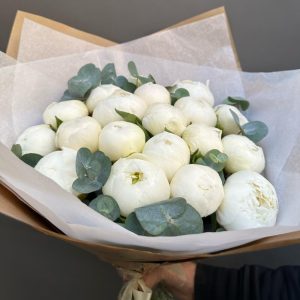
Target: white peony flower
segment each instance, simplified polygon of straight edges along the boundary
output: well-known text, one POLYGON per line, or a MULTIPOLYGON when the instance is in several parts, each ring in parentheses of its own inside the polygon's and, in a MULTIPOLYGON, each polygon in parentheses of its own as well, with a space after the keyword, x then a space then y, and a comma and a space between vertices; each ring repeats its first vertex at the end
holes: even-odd
POLYGON ((67 191, 72 193, 76 195, 77 193, 73 191, 72 186, 73 182, 77 179, 76 168, 76 159, 77 153, 74 149, 65 148, 61 151, 56 151, 49 154, 45 156, 39 161, 35 167, 36 170, 45 176, 53 180, 60 186, 67 191))
POLYGON ((169 91, 163 86, 158 84, 155 84, 151 82, 144 84, 139 87, 135 90, 135 94, 140 97, 145 101, 148 106, 155 103, 165 103, 169 104, 171 103, 171 99, 169 91))
POLYGON ((188 147, 184 140, 178 136, 174 134, 166 132, 163 132, 156 135, 147 141, 144 148, 143 152, 149 160, 162 169, 163 169, 169 181, 171 180, 177 170, 184 165, 188 164, 190 159, 190 152, 188 147))
POLYGON ((88 115, 88 110, 86 106, 82 101, 76 100, 67 100, 69 101, 55 102, 51 102, 46 109, 43 114, 43 119, 45 123, 50 125, 54 128, 56 129, 57 127, 57 122, 55 117, 56 117, 63 121, 67 121, 86 116, 88 115))
POLYGON ((227 230, 241 230, 260 227, 271 226, 275 225, 278 212, 278 202, 276 192, 272 184, 265 178, 256 172, 250 171, 240 171, 227 178, 224 188, 225 194, 223 202, 217 211, 217 221, 227 230))
POLYGON ((224 147, 224 152, 228 157, 225 167, 225 171, 230 173, 234 173, 243 170, 248 170, 255 171, 260 173, 264 170, 265 166, 265 159, 264 154, 262 148, 258 146, 248 138, 244 136, 231 134, 221 139, 224 147))
POLYGON ((143 127, 147 129, 152 135, 155 135, 166 130, 166 129, 173 133, 177 135, 181 135, 188 123, 188 121, 181 111, 177 108, 169 104, 163 103, 157 103, 151 105, 147 110, 142 120, 143 127))
POLYGON ((87 108, 88 106, 89 113, 92 113, 99 102, 107 98, 113 94, 115 92, 122 89, 114 85, 110 84, 103 84, 105 85, 101 85, 92 90, 86 102, 87 108))
POLYGON ((222 133, 219 129, 205 125, 201 124, 190 124, 185 130, 182 135, 182 137, 188 145, 190 149, 191 154, 198 150, 199 150, 202 155, 205 155, 209 151, 215 149, 220 150, 218 151, 223 152, 223 146, 221 138, 222 133))
POLYGON ((166 176, 162 170, 150 162, 138 159, 128 159, 124 158, 117 161, 112 167, 111 173, 106 183, 103 187, 103 194, 113 197, 117 202, 120 208, 122 216, 127 216, 137 208, 164 200, 168 199, 170 195, 170 187, 166 176))
POLYGON ((206 84, 204 84, 200 82, 188 80, 184 80, 180 81, 177 81, 173 86, 172 92, 173 91, 174 93, 176 89, 182 88, 186 89, 189 92, 190 96, 206 101, 209 105, 213 106, 214 104, 214 97, 209 88, 209 82, 208 80, 206 84))
POLYGON ((55 132, 51 129, 49 125, 43 124, 27 128, 18 138, 15 144, 20 144, 22 150, 22 154, 33 153, 39 154, 43 156, 56 150, 55 139, 55 132))
POLYGON ((134 124, 128 122, 122 121, 116 121, 108 124, 104 127, 99 137, 99 149, 105 153, 112 161, 116 161, 120 158, 126 157, 131 154, 137 152, 141 152, 145 144, 145 135, 142 129, 138 126, 134 124))
POLYGON ((56 143, 57 147, 61 148, 66 147, 71 148, 75 150, 78 150, 83 147, 87 148, 91 151, 94 152, 98 150, 98 144, 99 136, 101 131, 101 127, 97 121, 91 117, 87 116, 68 121, 62 123, 58 129, 56 135, 56 143))
POLYGON ((195 98, 190 96, 186 97, 183 97, 176 101, 175 106, 176 107, 180 109, 190 123, 196 123, 203 124, 214 127, 215 126, 217 122, 217 118, 213 108, 204 100, 195 98))
POLYGON ((147 106, 143 99, 133 94, 129 93, 125 91, 117 91, 116 93, 98 103, 93 112, 93 117, 100 123, 102 127, 114 121, 119 121, 124 119, 116 112, 116 109, 122 111, 130 113, 135 115, 140 118, 144 116, 147 106))
POLYGON ((171 188, 171 195, 174 197, 182 197, 192 206, 197 210, 199 214, 203 217, 207 216, 215 212, 220 205, 222 201, 224 196, 224 192, 222 182, 217 172, 209 167, 195 164, 191 164, 182 167, 176 172, 170 184, 171 188))
POLYGON ((240 131, 240 129, 236 123, 230 111, 231 110, 236 113, 239 118, 239 121, 241 125, 248 123, 248 121, 246 117, 235 107, 230 105, 224 104, 222 104, 215 107, 215 112, 217 116, 217 127, 221 129, 224 136, 226 135, 233 134, 238 134, 240 131))

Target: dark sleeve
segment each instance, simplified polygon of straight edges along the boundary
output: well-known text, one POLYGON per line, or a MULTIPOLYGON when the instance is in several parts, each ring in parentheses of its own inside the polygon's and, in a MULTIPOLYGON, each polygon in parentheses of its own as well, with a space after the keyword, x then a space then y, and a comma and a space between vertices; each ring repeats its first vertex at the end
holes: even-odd
POLYGON ((239 269, 233 269, 197 264, 197 267, 195 277, 195 300, 280 300, 300 300, 300 266, 286 266, 275 269, 271 269, 259 266, 249 266, 247 265, 239 269))

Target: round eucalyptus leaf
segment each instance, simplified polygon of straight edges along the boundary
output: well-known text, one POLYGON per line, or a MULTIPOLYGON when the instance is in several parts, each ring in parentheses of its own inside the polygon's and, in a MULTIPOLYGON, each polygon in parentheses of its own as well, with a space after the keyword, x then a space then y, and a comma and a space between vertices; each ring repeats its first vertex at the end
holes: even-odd
POLYGON ((131 60, 128 64, 128 68, 129 72, 132 76, 136 78, 137 76, 138 78, 139 74, 137 70, 137 68, 134 62, 132 61, 131 60))
POLYGON ((113 63, 109 63, 103 67, 101 74, 101 84, 114 84, 117 76, 116 73, 115 65, 113 63))
POLYGON ((266 124, 260 121, 253 121, 245 124, 241 127, 244 135, 246 136, 255 143, 256 143, 263 139, 268 133, 268 128, 266 124))
POLYGON ((232 97, 228 96, 223 102, 225 104, 226 104, 230 105, 235 106, 240 109, 244 111, 248 109, 250 105, 249 101, 241 97, 232 97))
POLYGON ((110 174, 111 170, 111 161, 103 152, 97 151, 93 154, 88 148, 82 148, 77 152, 76 163, 76 171, 78 178, 74 181, 73 185, 73 189, 81 193, 90 193, 101 189, 106 182, 110 174))
POLYGON ((109 196, 105 195, 99 195, 99 196, 92 200, 89 205, 91 208, 113 221, 114 221, 120 217, 120 209, 115 199, 109 196))
POLYGON ((73 182, 72 187, 74 190, 80 193, 87 194, 96 191, 100 190, 102 187, 101 183, 95 180, 92 180, 87 177, 82 177, 78 178, 73 182))
POLYGON ((167 230, 168 227, 173 226, 174 220, 180 217, 184 212, 186 208, 186 200, 182 198, 175 198, 163 201, 153 204, 138 208, 134 211, 139 222, 145 231, 146 231, 150 234, 155 236, 160 235, 167 230))
POLYGON ((32 167, 35 167, 36 165, 43 156, 39 155, 41 154, 31 153, 27 153, 29 154, 26 154, 20 157, 21 160, 32 167))
POLYGON ((183 214, 169 223, 167 228, 166 229, 161 235, 166 236, 175 236, 191 234, 195 234, 202 233, 203 231, 203 221, 200 215, 191 205, 187 204, 186 208, 183 214))
POLYGON ((96 87, 100 84, 101 78, 101 72, 99 68, 98 68, 93 64, 87 64, 82 67, 79 70, 77 75, 71 78, 68 82, 68 88, 69 94, 76 98, 76 97, 80 97, 81 98, 85 97, 90 90, 96 87))
POLYGON ((133 232, 136 234, 145 236, 149 235, 143 228, 137 218, 135 212, 134 212, 130 214, 129 214, 126 219, 124 225, 124 227, 128 230, 133 232))
POLYGON ((189 96, 191 95, 189 94, 188 90, 187 90, 183 88, 181 88, 177 89, 174 93, 171 93, 171 104, 174 105, 178 99, 189 96))
POLYGON ((15 144, 11 147, 11 150, 17 157, 21 158, 22 154, 22 148, 20 144, 15 144))
POLYGON ((129 82, 127 78, 123 76, 118 76, 115 81, 115 85, 128 92, 132 93, 136 90, 137 86, 134 84, 130 82, 129 82))

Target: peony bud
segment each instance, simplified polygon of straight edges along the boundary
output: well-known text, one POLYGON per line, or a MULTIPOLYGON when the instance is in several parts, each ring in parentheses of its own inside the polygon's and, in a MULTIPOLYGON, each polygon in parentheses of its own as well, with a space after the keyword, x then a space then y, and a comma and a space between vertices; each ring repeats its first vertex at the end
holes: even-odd
POLYGON ((255 171, 260 173, 264 170, 265 166, 265 159, 264 154, 262 148, 258 146, 248 138, 244 136, 231 134, 221 139, 224 147, 224 152, 228 157, 225 167, 225 171, 229 173, 234 173, 243 170, 248 170, 255 171))
POLYGON ((134 124, 128 122, 122 121, 116 121, 106 125, 103 129, 99 137, 99 149, 102 151, 113 161, 126 157, 131 154, 137 152, 141 152, 145 144, 145 135, 142 129, 138 126, 134 124))
POLYGON ((203 156, 209 151, 215 149, 220 150, 218 151, 223 152, 223 145, 221 139, 222 131, 216 128, 201 124, 190 124, 185 130, 182 135, 182 137, 188 145, 190 149, 191 154, 198 150, 203 156))
POLYGON ((75 150, 78 150, 83 147, 87 148, 91 151, 94 152, 98 150, 98 145, 99 135, 101 131, 101 127, 97 121, 93 117, 85 116, 87 117, 78 118, 73 120, 67 121, 62 123, 58 129, 56 135, 56 143, 57 147, 61 148, 66 147, 71 148, 75 150))
POLYGON ((224 196, 224 192, 222 182, 217 172, 209 167, 195 164, 192 164, 181 167, 175 174, 170 184, 171 188, 171 195, 174 197, 182 197, 192 206, 197 210, 201 217, 205 217, 215 212, 220 205, 222 201, 224 196))
POLYGON ((166 132, 163 132, 156 135, 147 141, 144 148, 143 152, 146 156, 148 160, 152 162, 156 165, 164 170, 167 177, 170 182, 175 173, 178 169, 184 165, 188 164, 190 159, 190 152, 188 147, 184 140, 178 136, 174 134, 166 132))
POLYGON ((76 170, 76 159, 77 153, 74 149, 65 148, 61 151, 56 151, 49 154, 45 156, 39 161, 35 167, 36 170, 45 176, 51 179, 64 189, 69 192, 76 194, 76 193, 72 188, 73 183, 77 177, 76 170))
POLYGON ((97 104, 95 108, 93 113, 93 117, 100 123, 102 127, 114 121, 120 121, 124 119, 115 111, 117 110, 127 112, 135 115, 140 118, 143 117, 147 107, 144 100, 133 94, 129 93, 125 91, 117 91, 116 93, 97 104))
POLYGON ((56 117, 60 119, 62 121, 67 121, 86 116, 88 115, 88 110, 85 104, 82 102, 78 100, 67 100, 69 101, 57 102, 51 102, 46 109, 43 114, 43 118, 45 123, 50 125, 54 128, 57 129, 57 124, 56 117))
POLYGON ((150 106, 147 110, 142 121, 143 126, 153 135, 155 135, 166 130, 167 130, 177 135, 181 135, 188 123, 187 119, 179 109, 169 104, 163 103, 157 103, 150 106))
POLYGON ((39 154, 44 156, 56 150, 55 139, 55 132, 51 129, 49 125, 43 124, 27 128, 18 138, 15 144, 20 144, 22 150, 22 154, 33 153, 39 154))
POLYGON ((205 101, 201 99, 194 98, 194 97, 189 96, 187 97, 183 97, 176 101, 175 106, 176 107, 180 109, 189 122, 190 123, 194 123, 203 124, 214 127, 215 126, 217 122, 217 118, 213 108, 205 101))
POLYGON ((104 194, 113 197, 117 202, 120 208, 122 216, 127 216, 137 208, 164 200, 168 199, 170 195, 170 187, 167 179, 163 171, 152 163, 148 161, 137 159, 128 159, 124 158, 117 161, 112 167, 111 173, 108 180, 102 189, 104 194))
POLYGON ((217 222, 227 230, 241 230, 260 227, 271 226, 275 225, 278 212, 278 201, 275 189, 269 181, 258 173, 251 171, 240 171, 227 178, 224 188, 225 194, 223 202, 217 211, 217 222))

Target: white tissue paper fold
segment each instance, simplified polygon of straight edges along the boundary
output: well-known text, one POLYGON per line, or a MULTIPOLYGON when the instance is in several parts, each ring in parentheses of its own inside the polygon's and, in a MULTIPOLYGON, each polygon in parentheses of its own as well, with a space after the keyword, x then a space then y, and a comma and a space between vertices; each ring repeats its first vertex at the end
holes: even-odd
MULTIPOLYGON (((223 12, 207 18, 174 28, 167 29, 132 41, 109 47, 112 49, 130 53, 140 54, 199 65, 206 65, 214 67, 229 69, 239 69, 239 64, 232 45, 230 30, 227 21, 226 14, 223 12)), ((85 52, 102 48, 99 46, 55 30, 25 18, 22 29, 17 58, 19 62, 26 62, 85 52)))
MULTIPOLYGON (((92 51, 25 63, 9 64, 0 69, 0 181, 20 196, 22 200, 37 211, 67 235, 86 241, 110 244, 170 253, 199 254, 218 251, 241 245, 265 237, 300 230, 300 201, 298 200, 300 192, 300 141, 299 137, 300 119, 300 74, 299 70, 269 73, 250 73, 209 67, 124 52, 102 48, 92 51), (67 80, 76 74, 79 68, 86 63, 93 63, 101 68, 110 61, 115 63, 118 74, 128 75, 127 64, 131 59, 135 62, 141 74, 152 74, 160 84, 169 85, 180 79, 188 79, 202 81, 210 80, 210 86, 218 104, 229 95, 246 97, 251 103, 247 117, 251 120, 261 120, 267 124, 270 132, 261 144, 264 149, 267 161, 266 176, 274 185, 277 191, 280 203, 280 211, 276 226, 250 230, 207 233, 174 237, 148 237, 138 236, 98 214, 72 195, 66 192, 48 178, 44 177, 18 159, 9 149, 22 131, 28 127, 42 122, 42 112, 50 102, 59 100, 66 88, 67 80)), ((0 60, 10 61, 5 54, 1 54, 0 60)))

